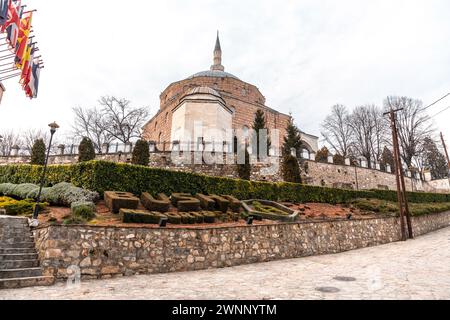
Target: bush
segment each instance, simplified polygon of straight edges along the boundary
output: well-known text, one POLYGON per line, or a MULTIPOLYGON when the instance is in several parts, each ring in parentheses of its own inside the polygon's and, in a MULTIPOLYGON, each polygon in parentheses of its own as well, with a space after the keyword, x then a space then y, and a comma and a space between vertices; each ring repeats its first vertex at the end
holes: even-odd
MULTIPOLYGON (((83 189, 66 182, 61 182, 52 187, 47 187, 42 189, 41 200, 53 204, 57 205, 70 206, 72 202, 81 201, 93 202, 99 199, 99 193, 83 189)), ((18 184, 20 185, 6 183, 4 184, 0 184, 0 194, 11 196, 23 199, 37 199, 39 191, 39 186, 34 184, 28 183, 18 184)))
MULTIPOLYGON (((30 199, 22 200, 17 200, 7 197, 0 197, 0 208, 5 209, 7 215, 15 216, 18 215, 24 215, 33 214, 35 206, 35 202, 30 199)), ((49 204, 45 203, 39 203, 40 210, 43 210, 49 204)))
POLYGON ((78 202, 73 202, 71 205, 71 211, 73 216, 82 218, 83 219, 88 221, 93 219, 94 218, 95 218, 96 207, 94 203, 92 202, 80 201, 76 201, 78 202))
POLYGON ((284 156, 282 164, 282 170, 283 180, 287 182, 300 183, 301 183, 300 169, 299 164, 297 158, 289 154, 285 156, 284 156))
MULTIPOLYGON (((104 191, 113 190, 131 192, 138 195, 145 191, 154 194, 162 193, 169 194, 177 192, 212 194, 218 194, 231 195, 239 199, 263 199, 275 201, 336 203, 345 203, 352 199, 365 198, 387 200, 395 202, 397 198, 396 191, 378 190, 368 190, 360 191, 328 188, 283 182, 277 183, 249 181, 219 177, 214 177, 193 173, 172 171, 164 169, 154 168, 102 161, 93 161, 70 165, 51 165, 48 169, 47 183, 51 185, 64 181, 85 189, 94 190, 103 195, 104 191)), ((29 165, 6 165, 0 167, 0 182, 23 183, 38 183, 42 167, 29 165)), ((426 202, 450 202, 450 194, 440 194, 416 192, 407 192, 408 201, 415 203, 426 202)), ((189 212, 197 210, 185 210, 189 212)))
POLYGON ((150 158, 149 151, 149 145, 147 141, 139 139, 136 143, 135 147, 132 154, 132 164, 139 165, 148 166, 149 162, 149 156, 150 158))
POLYGON ((19 198, 24 199, 29 198, 28 195, 30 192, 36 189, 39 189, 39 186, 35 184, 26 183, 24 184, 15 185, 14 189, 12 191, 12 195, 13 195, 19 198))
POLYGON ((0 184, 0 195, 6 195, 4 196, 10 195, 14 195, 12 194, 13 190, 18 186, 16 184, 10 183, 4 183, 0 184))
POLYGON ((85 224, 86 221, 82 218, 81 217, 71 216, 71 217, 66 219, 63 221, 63 225, 80 225, 85 224))
MULTIPOLYGON (((399 211, 397 202, 391 201, 382 200, 374 199, 357 199, 350 202, 351 205, 363 211, 366 211, 384 214, 398 215, 399 211)), ((412 216, 418 216, 426 214, 439 213, 444 212, 450 210, 450 202, 446 203, 410 203, 409 208, 412 216)))
POLYGON ((37 139, 34 143, 32 147, 31 154, 31 164, 36 165, 43 165, 45 164, 46 152, 46 147, 44 142, 43 139, 37 139))
POLYGON ((78 162, 84 162, 88 161, 96 159, 95 158, 95 150, 92 142, 89 138, 85 137, 84 137, 80 143, 79 148, 79 155, 78 162))

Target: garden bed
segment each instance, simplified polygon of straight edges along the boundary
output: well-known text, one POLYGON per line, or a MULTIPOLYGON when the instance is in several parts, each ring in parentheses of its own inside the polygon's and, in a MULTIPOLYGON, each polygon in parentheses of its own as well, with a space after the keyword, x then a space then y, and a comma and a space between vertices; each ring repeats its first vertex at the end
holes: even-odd
MULTIPOLYGON (((318 203, 295 204, 293 203, 284 203, 282 204, 289 207, 293 210, 298 210, 300 213, 297 221, 304 222, 334 221, 337 220, 347 220, 349 214, 352 214, 352 219, 373 219, 384 215, 371 212, 366 212, 362 210, 341 205, 334 205, 318 203)), ((118 227, 131 228, 135 227, 154 228, 159 228, 158 224, 146 224, 126 223, 122 222, 121 216, 113 213, 109 210, 104 201, 100 201, 96 206, 97 213, 95 219, 84 224, 89 225, 108 227, 118 227)), ((70 217, 70 208, 54 206, 49 206, 39 217, 40 225, 63 224, 66 219, 70 217)), ((222 222, 218 221, 211 224, 168 224, 166 228, 189 228, 198 229, 214 227, 223 227, 244 226, 247 222, 243 218, 236 222, 222 222)), ((252 224, 259 225, 271 225, 283 223, 281 222, 264 219, 261 221, 254 220, 252 224)), ((143 206, 139 205, 138 209, 143 210, 143 206)), ((172 212, 177 212, 172 207, 172 212)))

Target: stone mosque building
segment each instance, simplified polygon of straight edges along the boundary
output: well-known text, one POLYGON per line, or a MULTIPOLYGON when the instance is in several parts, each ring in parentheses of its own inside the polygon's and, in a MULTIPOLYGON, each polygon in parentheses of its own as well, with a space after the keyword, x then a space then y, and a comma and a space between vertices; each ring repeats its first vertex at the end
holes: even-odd
MULTIPOLYGON (((210 70, 199 72, 185 79, 170 84, 160 95, 160 108, 157 114, 143 126, 143 137, 149 141, 155 142, 158 150, 170 150, 174 142, 183 143, 185 136, 190 136, 190 140, 195 144, 206 143, 223 144, 225 132, 236 132, 240 129, 244 136, 252 126, 256 112, 259 108, 264 112, 269 133, 274 129, 279 129, 280 148, 284 137, 290 116, 275 110, 267 106, 265 98, 256 86, 243 81, 233 74, 226 72, 222 62, 222 52, 218 34, 214 50, 213 64, 210 70), (205 132, 199 136, 195 136, 199 132, 193 129, 196 122, 201 122, 205 132)), ((317 152, 318 146, 318 137, 304 133, 301 134, 307 152, 317 152)), ((273 151, 275 154, 279 151, 273 151)))

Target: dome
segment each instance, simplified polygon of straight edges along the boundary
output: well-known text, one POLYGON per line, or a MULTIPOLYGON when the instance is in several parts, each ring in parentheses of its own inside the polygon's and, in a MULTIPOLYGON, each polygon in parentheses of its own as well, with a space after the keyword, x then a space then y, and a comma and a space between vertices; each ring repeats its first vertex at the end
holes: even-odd
POLYGON ((185 96, 189 95, 198 94, 208 94, 222 98, 221 97, 221 95, 215 90, 209 87, 205 86, 198 86, 200 87, 196 87, 188 91, 185 95, 185 96))
POLYGON ((209 95, 213 97, 209 98, 207 99, 209 100, 215 100, 219 101, 224 102, 223 99, 219 93, 215 90, 209 87, 205 86, 200 86, 189 90, 183 95, 183 99, 189 96, 196 95, 209 95))
POLYGON ((218 70, 209 70, 205 71, 199 72, 193 75, 186 79, 192 79, 198 77, 209 77, 228 78, 233 78, 239 80, 239 78, 234 75, 227 72, 222 71, 218 70))

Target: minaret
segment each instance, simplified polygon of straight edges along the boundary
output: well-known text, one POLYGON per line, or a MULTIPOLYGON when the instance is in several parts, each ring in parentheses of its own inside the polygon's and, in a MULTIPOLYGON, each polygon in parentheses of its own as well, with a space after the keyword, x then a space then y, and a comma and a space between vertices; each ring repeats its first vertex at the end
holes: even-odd
POLYGON ((217 30, 217 37, 214 52, 214 63, 211 67, 211 70, 214 71, 224 71, 224 66, 221 64, 222 60, 222 52, 220 44, 219 36, 219 32, 217 30))

